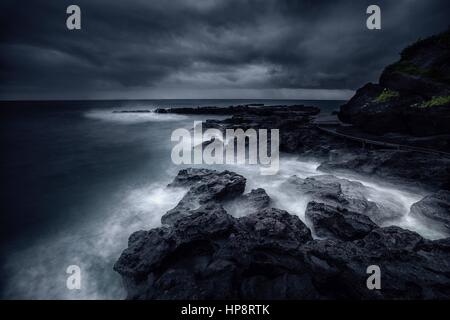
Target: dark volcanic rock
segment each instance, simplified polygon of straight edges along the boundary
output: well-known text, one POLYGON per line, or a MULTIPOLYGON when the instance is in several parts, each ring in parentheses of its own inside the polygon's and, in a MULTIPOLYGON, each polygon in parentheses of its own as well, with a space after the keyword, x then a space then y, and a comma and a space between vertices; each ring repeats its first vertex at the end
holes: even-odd
POLYGON ((296 216, 290 214, 286 211, 274 208, 265 209, 258 213, 250 215, 237 219, 244 227, 244 239, 246 233, 251 234, 257 239, 258 245, 283 248, 283 250, 296 250, 300 244, 312 240, 311 233, 304 223, 296 216))
MULTIPOLYGON (((213 199, 190 210, 188 214, 173 220, 172 224, 147 231, 138 231, 130 236, 128 245, 113 268, 122 276, 129 299, 325 299, 333 298, 352 299, 437 299, 450 298, 450 238, 437 241, 429 241, 412 232, 395 227, 378 228, 365 217, 343 209, 315 203, 310 204, 307 215, 313 219, 315 227, 333 237, 347 240, 313 240, 310 231, 299 218, 279 209, 265 208, 256 213, 239 218, 231 217, 221 205, 222 197, 214 197, 214 192, 205 192, 213 199), (372 264, 381 268, 381 290, 370 290, 366 288, 367 268, 372 264)), ((244 178, 233 173, 191 169, 180 172, 173 184, 199 190, 202 186, 227 184, 244 178)), ((261 208, 266 206, 268 197, 262 189, 258 189, 243 197, 249 202, 261 204, 261 208)), ((336 188, 336 186, 326 186, 321 191, 336 188)))
POLYGON ((370 83, 357 90, 356 94, 347 103, 342 106, 338 115, 340 120, 347 123, 351 123, 356 125, 366 132, 378 134, 382 134, 386 132, 404 132, 413 133, 409 130, 416 129, 409 124, 408 119, 404 113, 409 110, 411 105, 421 102, 422 100, 414 96, 401 96, 390 98, 389 101, 378 101, 377 98, 384 92, 388 92, 385 88, 379 85, 370 83))
POLYGON ((130 299, 326 299, 330 298, 355 299, 441 299, 450 297, 450 239, 428 242, 415 233, 394 227, 376 229, 362 239, 354 241, 312 240, 308 228, 297 218, 284 211, 272 209, 240 219, 232 218, 218 206, 215 211, 204 212, 201 208, 170 227, 136 232, 130 238, 128 247, 113 268, 122 275, 130 299), (371 265, 378 265, 381 270, 381 290, 368 290, 366 286, 367 268, 371 265))
POLYGON ((249 193, 242 196, 243 201, 248 203, 257 211, 264 209, 268 207, 271 201, 270 197, 269 197, 264 189, 260 188, 256 189, 254 189, 249 193))
POLYGON ((396 227, 377 228, 361 240, 347 242, 332 240, 312 241, 302 247, 305 258, 315 276, 315 283, 317 288, 321 288, 330 296, 334 298, 367 299, 448 299, 450 295, 450 238, 436 241, 425 240, 416 233, 396 227), (368 290, 366 284, 368 276, 366 268, 371 265, 376 265, 380 267, 381 275, 381 290, 368 290))
POLYGON ((218 172, 214 170, 189 168, 189 169, 180 170, 174 181, 168 186, 177 187, 189 187, 188 191, 176 207, 170 210, 163 216, 161 220, 163 224, 172 224, 178 219, 184 216, 191 214, 191 211, 202 205, 216 201, 218 202, 233 198, 242 194, 245 189, 246 179, 242 176, 229 171, 218 172))
POLYGON ((318 295, 299 257, 299 246, 303 243, 312 240, 309 230, 297 217, 280 210, 272 209, 240 219, 232 218, 218 206, 215 211, 205 212, 200 209, 178 221, 170 228, 158 228, 147 232, 141 231, 134 233, 130 238, 129 245, 115 265, 114 269, 123 276, 129 299, 217 299, 314 298, 318 295))
POLYGON ((418 136, 424 136, 450 133, 450 78, 450 29, 441 34, 422 40, 403 50, 399 61, 385 68, 380 78, 380 84, 368 84, 357 90, 355 96, 342 106, 338 117, 344 122, 351 123, 370 133, 381 134, 389 132, 403 132, 418 136), (442 98, 441 102, 429 104, 438 97, 442 98))
POLYGON ((212 128, 222 130, 223 132, 227 129, 241 129, 246 130, 251 128, 256 130, 261 129, 279 129, 280 139, 280 151, 283 152, 301 154, 305 156, 314 156, 323 157, 327 156, 329 151, 336 148, 343 149, 353 148, 357 144, 353 142, 341 139, 325 134, 314 126, 309 117, 300 116, 295 112, 290 113, 276 114, 269 116, 254 115, 250 114, 240 115, 234 115, 233 117, 223 120, 208 120, 203 125, 203 129, 212 128))
POLYGON ((308 203, 305 215, 307 220, 313 225, 316 235, 320 237, 343 240, 354 240, 362 238, 378 227, 372 220, 366 216, 358 213, 353 212, 337 207, 330 206, 322 203, 317 203, 313 201, 308 203))
POLYGON ((263 188, 257 188, 259 189, 254 189, 249 193, 242 195, 234 200, 229 204, 234 210, 232 211, 238 211, 242 215, 246 215, 260 212, 264 209, 268 209, 270 207, 271 199, 263 188))
POLYGON ((325 134, 318 129, 314 124, 307 122, 308 123, 299 124, 294 127, 290 127, 283 123, 280 124, 280 151, 284 152, 301 154, 306 157, 310 156, 315 157, 327 157, 332 149, 336 149, 347 150, 353 148, 356 144, 353 142, 337 138, 333 136, 325 134))
POLYGON ((427 196, 418 202, 417 202, 411 206, 411 214, 421 219, 430 220, 436 225, 436 222, 441 229, 450 234, 450 191, 445 190, 441 190, 434 194, 427 196))
POLYGON ((317 275, 319 286, 332 283, 334 287, 333 294, 338 298, 369 299, 444 299, 450 296, 450 238, 437 241, 431 241, 425 240, 416 233, 396 227, 388 227, 374 230, 363 239, 350 242, 327 240, 310 242, 302 248, 306 257, 313 270, 317 275), (366 272, 369 265, 376 265, 380 267, 381 273, 381 290, 367 290, 366 281, 368 276, 366 272))
POLYGON ((450 189, 450 159, 431 154, 420 153, 409 151, 387 150, 375 150, 352 155, 347 155, 345 158, 322 162, 318 169, 327 172, 337 172, 341 171, 348 172, 357 173, 368 176, 382 178, 388 181, 397 182, 400 178, 404 182, 419 184, 427 188, 436 189, 450 189))
POLYGON ((355 123, 361 121, 360 117, 364 116, 363 109, 368 107, 372 99, 377 96, 383 92, 384 88, 378 84, 368 83, 362 87, 357 90, 355 94, 346 104, 342 105, 338 114, 339 119, 346 123, 355 123))
POLYGON ((316 107, 300 105, 276 105, 272 106, 240 105, 236 106, 220 107, 210 106, 198 107, 192 108, 193 107, 178 108, 160 108, 155 110, 156 113, 194 114, 228 115, 242 115, 265 116, 293 114, 300 116, 310 116, 320 114, 320 109, 316 107))
POLYGON ((280 129, 280 151, 315 156, 327 156, 328 151, 334 148, 347 148, 348 145, 354 146, 354 143, 350 142, 324 134, 311 122, 311 117, 316 115, 320 112, 320 108, 297 105, 292 105, 290 106, 271 106, 255 107, 241 106, 219 107, 178 108, 164 109, 159 109, 154 112, 163 113, 196 114, 209 114, 232 115, 232 117, 227 119, 219 120, 210 119, 205 121, 202 126, 205 130, 211 128, 218 129, 223 132, 227 129, 241 129, 245 130, 250 129, 280 129))

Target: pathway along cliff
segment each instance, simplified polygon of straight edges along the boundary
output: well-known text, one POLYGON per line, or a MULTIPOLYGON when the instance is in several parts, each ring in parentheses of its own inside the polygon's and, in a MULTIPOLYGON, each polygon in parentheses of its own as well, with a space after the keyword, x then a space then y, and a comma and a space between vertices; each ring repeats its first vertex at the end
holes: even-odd
POLYGON ((410 151, 419 152, 427 154, 433 154, 443 156, 450 159, 450 152, 446 152, 427 148, 423 148, 404 144, 386 141, 386 138, 384 142, 381 137, 372 136, 370 139, 363 137, 362 134, 348 134, 340 132, 339 130, 342 129, 339 125, 315 125, 318 129, 334 136, 359 142, 361 142, 363 150, 367 146, 374 146, 386 148, 393 148, 393 149, 410 151))

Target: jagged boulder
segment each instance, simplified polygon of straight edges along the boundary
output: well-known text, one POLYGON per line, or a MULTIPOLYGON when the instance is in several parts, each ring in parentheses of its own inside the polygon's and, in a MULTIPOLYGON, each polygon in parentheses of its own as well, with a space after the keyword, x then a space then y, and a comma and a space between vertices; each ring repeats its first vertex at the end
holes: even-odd
POLYGON ((307 273, 300 258, 299 246, 312 239, 309 229, 296 217, 282 210, 270 209, 238 219, 231 217, 220 206, 206 211, 201 208, 193 211, 190 215, 178 220, 170 227, 136 232, 130 238, 128 248, 124 251, 113 268, 122 275, 130 299, 230 299, 317 298, 317 293, 313 285, 311 276, 307 273))
POLYGON ((231 201, 228 205, 231 211, 235 212, 237 216, 243 215, 247 215, 260 212, 261 211, 269 208, 271 203, 271 199, 264 189, 260 188, 257 188, 246 194, 244 194, 231 201))
POLYGON ((344 209, 312 201, 308 203, 305 215, 308 222, 313 226, 315 233, 318 237, 330 239, 337 239, 346 241, 360 239, 364 237, 378 227, 371 219, 364 215, 344 209))
POLYGON ((259 188, 251 190, 251 192, 242 196, 241 200, 251 206, 254 211, 256 212, 269 207, 271 200, 265 190, 261 188, 259 188))
POLYGON ((161 219, 162 224, 172 224, 178 219, 187 215, 191 214, 191 211, 197 208, 201 205, 216 201, 220 202, 228 199, 232 199, 240 195, 245 191, 246 179, 242 176, 233 172, 227 171, 220 172, 213 170, 205 169, 189 168, 180 171, 169 187, 189 187, 188 191, 176 207, 167 212, 161 219))

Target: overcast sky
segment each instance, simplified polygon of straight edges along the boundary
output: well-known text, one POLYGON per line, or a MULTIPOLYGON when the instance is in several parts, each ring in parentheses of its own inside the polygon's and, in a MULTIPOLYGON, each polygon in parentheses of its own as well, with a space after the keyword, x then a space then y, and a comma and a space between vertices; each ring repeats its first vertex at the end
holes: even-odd
POLYGON ((346 99, 359 87, 369 81, 376 82, 384 66, 397 60, 402 48, 421 37, 442 31, 448 27, 450 4, 448 0, 334 1, 306 0, 116 0, 50 0, 32 1, 2 0, 0 6, 0 99, 27 99, 200 98, 251 98, 346 99), (366 9, 369 4, 378 4, 382 11, 382 31, 371 31, 366 28, 366 9), (81 7, 81 31, 69 31, 66 27, 66 7, 75 3, 81 7))

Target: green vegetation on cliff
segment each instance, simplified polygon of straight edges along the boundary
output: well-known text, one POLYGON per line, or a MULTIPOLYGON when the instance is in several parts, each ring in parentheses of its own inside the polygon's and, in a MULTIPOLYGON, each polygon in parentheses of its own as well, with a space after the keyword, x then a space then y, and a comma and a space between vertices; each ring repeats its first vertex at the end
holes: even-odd
POLYGON ((397 91, 389 89, 384 89, 374 100, 374 102, 380 103, 384 103, 389 101, 395 98, 399 97, 399 93, 397 91))
POLYGON ((450 96, 437 96, 439 97, 434 97, 431 99, 427 101, 426 101, 419 105, 420 108, 427 108, 435 106, 440 106, 448 104, 450 104, 450 96))

